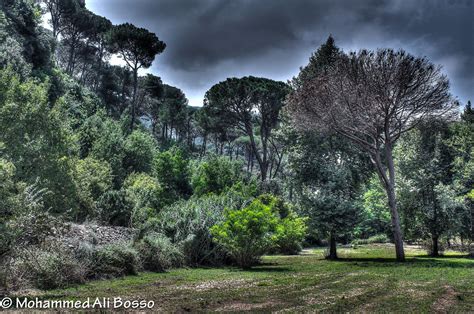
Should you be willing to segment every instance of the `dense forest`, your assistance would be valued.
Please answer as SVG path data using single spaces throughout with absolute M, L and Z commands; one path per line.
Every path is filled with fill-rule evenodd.
M 446 249 L 474 253 L 474 107 L 450 94 L 449 81 L 438 64 L 401 50 L 381 49 L 375 51 L 343 52 L 331 36 L 314 51 L 297 76 L 285 82 L 255 76 L 233 77 L 212 86 L 205 95 L 202 107 L 190 107 L 183 91 L 153 74 L 141 75 L 167 48 L 155 33 L 128 23 L 117 25 L 87 9 L 83 0 L 2 0 L 0 4 L 0 280 L 6 292 L 29 287 L 51 289 L 98 278 L 116 277 L 143 271 L 161 272 L 176 267 L 235 265 L 245 269 L 257 265 L 264 254 L 298 254 L 304 246 L 327 246 L 326 258 L 338 259 L 338 245 L 391 242 L 398 261 L 405 261 L 404 244 L 421 244 L 431 256 L 439 256 Z M 59 236 L 75 225 L 98 225 L 133 231 L 133 240 L 98 246 L 81 243 L 65 246 Z M 120 65 L 112 65 L 111 58 L 121 59 Z

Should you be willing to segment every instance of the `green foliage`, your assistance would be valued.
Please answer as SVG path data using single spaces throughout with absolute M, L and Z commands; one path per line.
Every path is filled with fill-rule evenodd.
M 290 211 L 287 216 L 281 219 L 276 227 L 275 236 L 276 251 L 279 253 L 288 254 L 292 255 L 297 254 L 302 250 L 302 244 L 307 234 L 307 225 L 308 217 L 298 217 L 294 212 Z
M 457 202 L 455 193 L 448 185 L 451 181 L 452 176 L 451 167 L 453 163 L 453 157 L 452 153 L 445 143 L 450 134 L 446 124 L 435 121 L 428 124 L 423 125 L 407 134 L 401 140 L 395 151 L 395 155 L 397 162 L 397 169 L 402 180 L 399 186 L 400 206 L 407 218 L 406 229 L 418 232 L 420 237 L 432 239 L 436 242 L 442 235 L 450 233 L 458 220 L 457 209 L 462 203 Z
M 22 48 L 20 44 L 15 39 L 10 37 L 6 37 L 5 34 L 0 33 L 0 66 L 5 67 L 9 66 L 22 77 L 28 76 L 31 72 L 31 65 L 27 63 L 22 54 Z
M 474 201 L 474 189 L 470 191 L 467 195 L 467 197 L 473 201 Z
M 100 213 L 102 222 L 112 225 L 123 226 L 129 226 L 130 222 L 131 215 L 132 209 L 130 204 L 127 199 L 125 190 L 110 190 L 101 195 L 97 202 L 97 208 Z
M 126 138 L 124 144 L 124 148 L 125 154 L 123 162 L 123 166 L 128 173 L 139 172 L 150 173 L 152 168 L 152 164 L 156 149 L 156 143 L 152 136 L 147 132 L 139 130 L 135 130 Z
M 92 268 L 92 273 L 95 277 L 110 276 L 114 277 L 128 275 L 136 275 L 140 267 L 140 262 L 138 252 L 129 244 L 123 243 L 121 244 L 113 244 L 102 247 L 96 250 L 94 253 Z
M 188 200 L 184 200 L 178 201 L 173 204 L 162 209 L 157 217 L 149 219 L 142 227 L 141 234 L 145 235 L 151 232 L 160 233 L 166 235 L 174 243 L 182 247 L 186 260 L 186 264 L 194 266 L 199 265 L 215 265 L 222 264 L 225 260 L 225 255 L 223 251 L 213 243 L 209 229 L 214 225 L 223 221 L 224 208 L 240 208 L 252 196 L 241 191 L 231 190 L 219 195 L 211 194 L 198 197 L 194 196 Z
M 203 195 L 209 193 L 214 193 L 218 194 L 221 193 L 235 184 L 242 180 L 242 164 L 237 161 L 233 161 L 226 157 L 222 156 L 212 155 L 200 162 L 196 162 L 192 167 L 193 170 L 191 180 L 194 192 L 197 195 Z
M 275 239 L 274 232 L 278 224 L 278 214 L 274 212 L 270 206 L 265 205 L 259 200 L 254 200 L 252 203 L 240 210 L 235 210 L 227 209 L 224 214 L 225 220 L 210 229 L 215 241 L 225 249 L 233 258 L 240 267 L 247 268 L 256 264 L 264 253 L 268 251 L 274 244 Z
M 85 218 L 92 219 L 97 219 L 100 215 L 97 203 L 100 197 L 112 187 L 112 171 L 110 166 L 107 162 L 94 159 L 88 156 L 87 158 L 80 160 L 76 163 L 74 177 L 77 187 L 81 209 L 76 215 L 75 220 L 81 220 Z
M 331 235 L 342 238 L 349 235 L 360 220 L 362 209 L 358 199 L 364 183 L 367 179 L 370 169 L 367 160 L 355 146 L 349 145 L 347 141 L 335 135 L 312 132 L 299 132 L 290 147 L 289 166 L 293 175 L 292 179 L 298 202 L 303 213 L 310 218 L 310 228 L 317 230 L 320 238 L 329 238 Z
M 294 88 L 296 89 L 302 86 L 305 82 L 314 79 L 320 72 L 325 70 L 332 64 L 337 61 L 338 57 L 340 57 L 341 53 L 340 49 L 335 45 L 334 37 L 329 36 L 325 43 L 318 48 L 318 50 L 311 55 L 308 65 L 302 68 L 298 76 L 293 79 L 292 83 Z
M 277 131 L 284 119 L 281 114 L 289 88 L 285 83 L 257 77 L 230 78 L 213 86 L 206 94 L 204 108 L 191 108 L 182 89 L 164 84 L 158 76 L 138 77 L 139 69 L 151 67 L 154 58 L 167 47 L 154 33 L 127 23 L 115 26 L 108 20 L 87 10 L 83 0 L 44 0 L 54 32 L 41 27 L 41 10 L 37 0 L 6 0 L 0 4 L 0 279 L 10 265 L 19 266 L 12 276 L 27 277 L 37 288 L 53 288 L 83 281 L 86 277 L 117 276 L 137 273 L 141 261 L 146 270 L 159 271 L 184 265 L 217 265 L 227 262 L 229 255 L 242 267 L 251 267 L 266 253 L 297 254 L 310 224 L 312 233 L 348 241 L 353 236 L 363 239 L 354 243 L 376 243 L 388 241 L 390 217 L 387 207 L 385 191 L 375 177 L 366 184 L 372 173 L 367 161 L 355 146 L 333 134 L 290 130 Z M 433 123 L 403 135 L 395 152 L 397 171 L 397 205 L 401 210 L 404 230 L 411 240 L 432 236 L 433 244 L 439 237 L 468 239 L 473 237 L 474 171 L 473 110 L 469 102 L 459 120 L 448 125 Z M 129 244 L 119 244 L 72 253 L 48 243 L 62 225 L 62 219 L 80 222 L 93 219 L 108 224 L 137 228 L 140 232 L 134 247 Z M 309 86 L 342 54 L 330 36 L 292 82 L 293 94 Z M 386 58 L 406 56 L 388 51 L 372 54 L 361 53 L 359 60 L 387 62 Z M 107 61 L 113 52 L 124 60 L 126 67 L 112 66 Z M 288 196 L 298 207 L 291 206 L 281 198 L 267 194 L 255 197 L 265 191 Z M 261 185 L 250 177 L 255 164 L 260 167 Z M 208 141 L 213 145 L 217 156 L 206 152 Z M 291 104 L 301 109 L 303 94 Z M 426 71 L 432 73 L 431 64 L 420 59 Z M 151 122 L 133 127 L 144 116 Z M 246 157 L 248 174 L 244 173 L 242 161 Z M 311 219 L 299 217 L 296 211 L 309 215 Z M 409 66 L 414 59 L 408 56 L 404 59 Z M 439 78 L 440 87 L 446 87 L 444 78 Z M 308 104 L 312 109 L 314 98 L 308 97 Z M 290 188 L 283 192 L 283 183 Z M 159 153 L 159 148 L 171 147 Z
M 91 127 L 86 126 L 83 134 L 84 142 L 89 141 L 84 138 L 90 137 L 84 133 L 94 133 L 90 135 L 92 145 L 91 154 L 94 158 L 107 161 L 110 165 L 112 169 L 112 173 L 114 180 L 114 185 L 118 190 L 126 176 L 126 172 L 123 168 L 123 160 L 125 156 L 124 141 L 124 136 L 119 123 L 109 118 L 102 120 L 101 115 L 90 117 L 90 123 L 95 126 Z
M 176 87 L 165 84 L 163 86 L 163 95 L 160 101 L 159 109 L 155 116 L 159 119 L 162 126 L 162 135 L 165 141 L 171 139 L 173 135 L 173 127 L 175 130 L 175 134 L 178 138 L 178 141 L 181 141 L 184 133 L 186 132 L 185 128 L 188 123 L 188 112 L 189 114 L 188 101 L 182 90 Z
M 273 212 L 277 214 L 279 218 L 277 226 L 275 230 L 275 243 L 271 250 L 274 252 L 293 255 L 299 253 L 302 249 L 302 243 L 307 234 L 308 225 L 308 217 L 299 217 L 295 212 L 292 207 L 281 198 L 270 194 L 264 194 L 256 198 L 265 205 L 270 207 Z
M 183 254 L 175 244 L 171 243 L 170 239 L 163 235 L 151 233 L 144 237 L 138 242 L 135 245 L 139 253 L 143 268 L 146 270 L 159 272 L 164 271 L 170 268 L 182 266 L 184 263 L 184 258 Z
M 358 238 L 366 238 L 380 234 L 391 234 L 390 225 L 390 214 L 386 198 L 386 193 L 381 184 L 379 179 L 374 175 L 370 180 L 362 196 L 362 206 L 363 210 L 361 214 L 361 220 L 355 229 L 354 236 Z
M 225 139 L 232 133 L 232 128 L 240 128 L 250 139 L 250 150 L 256 158 L 260 169 L 261 180 L 265 181 L 269 175 L 270 160 L 276 158 L 276 152 L 269 149 L 272 136 L 272 131 L 278 126 L 280 113 L 289 90 L 288 85 L 284 83 L 264 78 L 250 76 L 241 78 L 230 78 L 213 86 L 206 92 L 203 109 L 210 118 L 201 120 L 205 126 Z M 259 134 L 260 146 L 257 142 L 256 134 Z M 272 143 L 273 148 L 277 147 Z
M 474 208 L 474 122 L 474 116 L 471 104 L 469 101 L 462 115 L 462 120 L 451 125 L 451 137 L 446 141 L 448 146 L 455 152 L 453 164 L 453 182 L 451 188 L 455 190 L 457 195 L 464 195 L 465 198 L 464 211 L 458 214 L 461 218 L 457 230 L 463 238 L 469 239 L 473 240 L 474 236 Z
M 362 245 L 380 243 L 386 243 L 390 242 L 390 240 L 387 236 L 386 234 L 377 234 L 379 235 L 375 235 L 368 237 L 370 238 L 362 239 L 356 239 L 352 241 L 352 244 L 355 245 Z
M 192 193 L 189 181 L 189 160 L 184 151 L 176 146 L 174 146 L 166 151 L 157 154 L 154 159 L 153 164 L 153 173 L 155 177 L 159 178 L 162 184 L 169 203 L 181 197 L 187 197 Z
M 48 71 L 52 64 L 51 60 L 53 49 L 55 44 L 54 40 L 47 30 L 40 26 L 41 22 L 41 10 L 38 4 L 33 1 L 25 0 L 19 0 L 17 1 L 2 1 L 0 15 L 0 43 L 0 62 L 2 61 L 13 66 L 15 70 L 22 74 L 28 74 L 30 68 L 34 74 L 40 74 L 44 71 Z M 5 59 L 1 60 L 2 55 Z
M 117 53 L 122 58 L 133 73 L 133 93 L 130 114 L 131 126 L 130 130 L 133 131 L 135 120 L 137 116 L 137 108 L 138 72 L 139 68 L 149 68 L 151 65 L 156 55 L 160 53 L 165 49 L 166 45 L 164 42 L 160 41 L 156 35 L 143 28 L 137 27 L 129 23 L 126 23 L 115 26 L 113 26 L 108 35 L 109 48 L 112 53 Z
M 138 66 L 145 68 L 150 67 L 155 57 L 155 55 L 160 53 L 165 49 L 166 45 L 156 37 L 156 35 L 143 28 L 139 28 L 129 23 L 118 25 L 113 27 L 109 36 L 109 41 L 113 52 L 119 53 L 119 54 L 130 67 L 134 66 L 138 68 Z
M 131 226 L 138 226 L 146 221 L 150 217 L 155 216 L 162 207 L 164 203 L 163 189 L 158 180 L 144 173 L 133 173 L 125 180 L 123 188 L 126 194 L 127 200 L 132 206 L 131 221 Z
M 14 181 L 15 167 L 12 163 L 4 159 L 0 159 L 0 219 L 4 219 L 11 214 L 12 210 L 15 205 L 16 201 L 16 190 Z
M 40 245 L 50 236 L 54 234 L 60 228 L 62 223 L 60 219 L 50 213 L 45 204 L 45 198 L 50 192 L 45 189 L 40 187 L 39 182 L 29 185 L 22 183 L 17 184 L 18 192 L 16 206 L 11 207 L 11 216 L 7 224 L 7 233 L 11 236 L 10 240 L 11 247 L 17 249 L 30 246 Z
M 46 250 L 38 248 L 29 249 L 22 252 L 23 257 L 21 260 L 21 264 L 16 266 L 16 271 L 26 272 L 27 280 L 31 282 L 35 288 L 44 289 L 49 289 L 62 288 L 74 284 L 84 283 L 86 276 L 86 267 L 73 257 L 75 256 L 72 253 L 58 247 Z
M 12 248 L 13 236 L 13 230 L 9 228 L 8 224 L 15 210 L 19 205 L 17 193 L 14 180 L 15 167 L 12 163 L 0 158 L 0 249 L 0 265 L 1 265 L 6 254 L 9 253 Z
M 32 184 L 38 179 L 41 186 L 48 189 L 51 193 L 45 197 L 46 206 L 57 212 L 63 212 L 77 207 L 76 202 L 77 197 L 72 176 L 72 158 L 76 153 L 76 147 L 74 139 L 66 124 L 65 119 L 60 110 L 56 107 L 51 108 L 48 98 L 48 83 L 31 79 L 21 82 L 17 75 L 10 69 L 0 70 L 0 140 L 3 144 L 2 152 L 14 163 L 17 170 L 15 176 L 17 181 L 22 181 Z
M 56 74 L 60 77 L 53 76 L 53 80 L 58 78 L 60 86 L 50 86 L 49 96 L 56 101 L 58 108 L 66 115 L 67 119 L 64 121 L 68 123 L 68 126 L 76 132 L 79 127 L 83 133 L 87 128 L 81 125 L 87 123 L 89 118 L 95 115 L 103 120 L 107 119 L 103 111 L 98 109 L 101 107 L 100 100 L 97 95 L 78 83 L 78 82 L 61 73 L 62 74 Z M 81 149 L 81 153 L 85 154 L 90 148 L 92 144 L 91 142 L 83 142 L 84 138 L 80 138 Z M 51 90 L 53 88 L 61 88 L 61 95 L 50 95 L 55 92 Z M 94 133 L 96 139 L 100 135 L 96 133 Z M 95 131 L 93 127 L 91 131 Z

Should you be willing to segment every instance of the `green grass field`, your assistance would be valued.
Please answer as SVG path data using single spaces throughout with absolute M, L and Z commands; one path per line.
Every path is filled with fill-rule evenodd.
M 234 268 L 212 268 L 178 269 L 163 273 L 145 273 L 120 279 L 97 281 L 63 290 L 45 292 L 41 297 L 52 299 L 67 299 L 82 300 L 88 297 L 122 297 L 126 299 L 139 299 L 154 300 L 156 304 L 154 310 L 168 312 L 201 311 L 275 311 L 386 312 L 474 312 L 474 260 L 465 258 L 458 254 L 448 252 L 445 257 L 437 258 L 426 257 L 425 252 L 414 248 L 407 248 L 408 261 L 404 263 L 395 263 L 393 249 L 387 245 L 360 246 L 356 249 L 339 249 L 340 261 L 324 261 L 322 249 L 306 250 L 299 256 L 266 256 L 262 265 L 250 270 L 241 270 Z

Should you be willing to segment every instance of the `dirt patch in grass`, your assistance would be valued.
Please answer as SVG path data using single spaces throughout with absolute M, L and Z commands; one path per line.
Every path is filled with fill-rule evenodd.
M 179 290 L 207 291 L 214 289 L 230 289 L 247 288 L 251 287 L 256 286 L 256 282 L 252 280 L 242 279 L 235 279 L 231 280 L 213 280 L 202 282 L 197 284 L 178 286 L 174 289 Z
M 422 299 L 429 298 L 430 294 L 431 293 L 424 288 L 427 287 L 429 283 L 417 282 L 406 281 L 400 280 L 402 281 L 399 281 L 397 285 L 398 285 L 397 289 L 398 293 L 402 295 L 406 295 L 408 297 L 416 299 Z
M 445 286 L 445 290 L 443 294 L 434 302 L 432 306 L 432 310 L 437 313 L 447 313 L 451 307 L 452 307 L 456 304 L 458 297 L 459 293 L 454 290 L 453 287 L 449 286 Z
M 283 304 L 281 302 L 270 300 L 272 301 L 268 301 L 260 303 L 249 303 L 237 301 L 226 305 L 220 308 L 216 309 L 216 311 L 228 311 L 232 312 L 239 311 L 252 311 L 256 310 L 269 309 Z

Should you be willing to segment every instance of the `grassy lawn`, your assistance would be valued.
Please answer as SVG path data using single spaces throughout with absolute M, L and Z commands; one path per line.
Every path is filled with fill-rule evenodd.
M 386 245 L 361 246 L 356 249 L 339 249 L 340 261 L 327 261 L 323 259 L 323 249 L 307 250 L 301 256 L 269 256 L 264 258 L 264 264 L 251 270 L 241 270 L 234 268 L 212 268 L 178 269 L 163 273 L 143 273 L 138 276 L 131 276 L 120 279 L 97 281 L 68 289 L 45 292 L 41 297 L 55 299 L 67 299 L 82 300 L 88 297 L 122 297 L 126 299 L 138 299 L 155 300 L 155 310 L 167 312 L 200 311 L 282 311 L 381 312 L 474 312 L 474 260 L 464 258 L 454 253 L 448 253 L 443 258 L 428 258 L 423 251 L 412 248 L 407 249 L 408 261 L 404 263 L 395 263 L 393 248 Z

